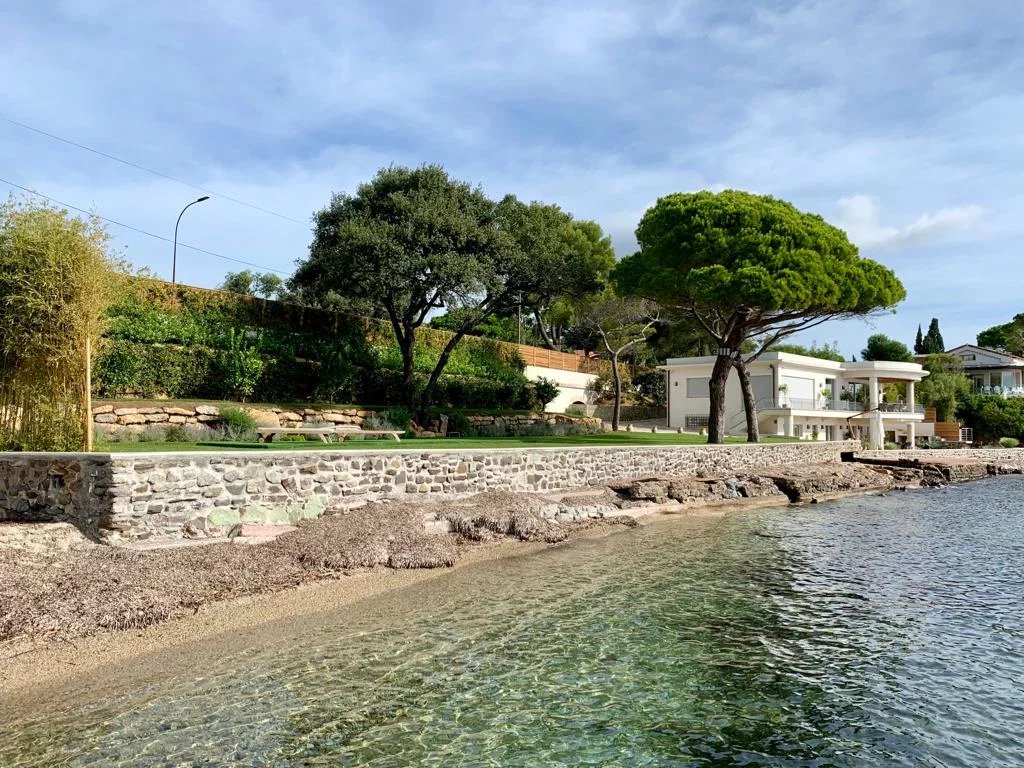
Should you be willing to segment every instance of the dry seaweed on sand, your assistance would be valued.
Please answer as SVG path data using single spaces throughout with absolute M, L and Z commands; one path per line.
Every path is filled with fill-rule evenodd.
M 0 546 L 0 641 L 20 636 L 67 638 L 104 631 L 140 628 L 194 612 L 205 604 L 254 594 L 275 592 L 354 569 L 381 566 L 396 568 L 431 568 L 452 566 L 467 543 L 508 535 L 527 541 L 559 542 L 568 536 L 567 529 L 541 516 L 546 500 L 524 494 L 496 493 L 427 508 L 413 503 L 378 503 L 308 521 L 272 542 L 250 546 L 222 543 L 142 552 L 95 545 L 59 550 L 43 548 Z M 451 533 L 429 533 L 424 523 L 431 513 L 438 520 L 449 520 Z
M 304 566 L 329 572 L 382 565 L 398 568 L 428 568 L 453 565 L 459 548 L 453 536 L 426 533 L 423 509 L 407 504 L 373 503 L 347 512 L 327 515 L 317 520 L 301 524 L 298 530 L 285 534 L 267 546 L 294 559 Z
M 487 541 L 499 536 L 510 536 L 525 541 L 555 543 L 565 540 L 570 535 L 566 528 L 544 517 L 541 510 L 552 502 L 535 495 L 505 492 L 488 492 L 471 497 L 462 501 L 445 504 L 437 510 L 438 517 L 447 520 L 454 531 L 473 541 Z

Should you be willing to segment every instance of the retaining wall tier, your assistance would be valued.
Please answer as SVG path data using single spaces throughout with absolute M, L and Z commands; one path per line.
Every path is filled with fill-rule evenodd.
M 192 404 L 180 403 L 169 405 L 152 404 L 146 405 L 125 402 L 96 405 L 92 408 L 94 426 L 111 433 L 136 432 L 152 428 L 158 429 L 174 425 L 198 427 L 215 425 L 219 418 L 219 406 L 211 403 Z M 385 412 L 358 408 L 288 408 L 230 403 L 234 407 L 242 407 L 252 414 L 261 427 L 298 427 L 329 424 L 361 425 L 372 416 L 381 416 Z M 514 432 L 539 424 L 585 424 L 600 427 L 601 419 L 569 417 L 561 413 L 546 412 L 489 415 L 485 414 L 470 414 L 465 417 L 473 427 L 499 427 Z M 447 422 L 436 417 L 432 423 L 424 426 L 424 431 L 443 435 L 447 430 Z
M 223 536 L 240 522 L 291 522 L 320 515 L 328 508 L 341 508 L 383 498 L 425 498 L 436 494 L 467 495 L 487 491 L 546 491 L 569 490 L 621 478 L 663 474 L 716 476 L 761 468 L 839 461 L 841 452 L 855 449 L 856 442 L 838 442 L 638 447 L 604 447 L 467 450 L 340 450 L 93 454 L 0 453 L 0 521 L 66 521 L 75 524 L 91 539 L 113 543 L 139 539 Z
M 925 462 L 938 462 L 952 460 L 969 460 L 979 463 L 1018 466 L 1024 467 L 1024 449 L 982 448 L 965 448 L 961 449 L 924 449 L 856 450 L 856 455 L 861 458 L 898 460 L 903 459 Z

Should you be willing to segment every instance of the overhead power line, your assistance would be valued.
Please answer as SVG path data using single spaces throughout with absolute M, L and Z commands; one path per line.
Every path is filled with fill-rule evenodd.
M 105 158 L 168 180 L 176 182 L 205 193 L 294 223 L 307 225 L 308 223 L 263 207 L 196 185 L 186 181 L 96 149 L 10 118 L 0 115 L 0 119 L 8 123 Z
M 63 207 L 96 217 L 106 222 L 168 243 L 174 243 L 172 239 L 133 226 L 101 215 L 56 199 L 0 177 L 0 182 Z M 251 262 L 227 256 L 178 241 L 178 246 L 228 261 L 287 276 L 291 273 Z

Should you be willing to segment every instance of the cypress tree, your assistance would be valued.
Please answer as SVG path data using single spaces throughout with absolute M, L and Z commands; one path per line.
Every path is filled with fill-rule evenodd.
M 924 354 L 935 354 L 944 352 L 944 342 L 939 327 L 939 323 L 937 318 L 932 318 L 927 332 L 924 337 L 922 345 Z
M 921 325 L 919 324 L 916 335 L 914 345 L 914 354 L 924 354 L 923 340 L 922 331 Z

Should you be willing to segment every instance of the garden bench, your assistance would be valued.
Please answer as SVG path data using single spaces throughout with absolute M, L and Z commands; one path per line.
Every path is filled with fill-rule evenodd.
M 342 442 L 348 437 L 354 435 L 389 435 L 396 441 L 400 441 L 400 437 L 405 432 L 402 430 L 369 430 L 353 425 L 343 425 L 334 428 L 334 433 L 338 436 L 338 440 Z
M 266 443 L 272 442 L 275 436 L 289 434 L 314 435 L 318 436 L 324 443 L 331 442 L 331 437 L 337 433 L 335 427 L 298 427 L 294 428 L 276 427 L 265 427 L 256 429 L 258 441 Z

